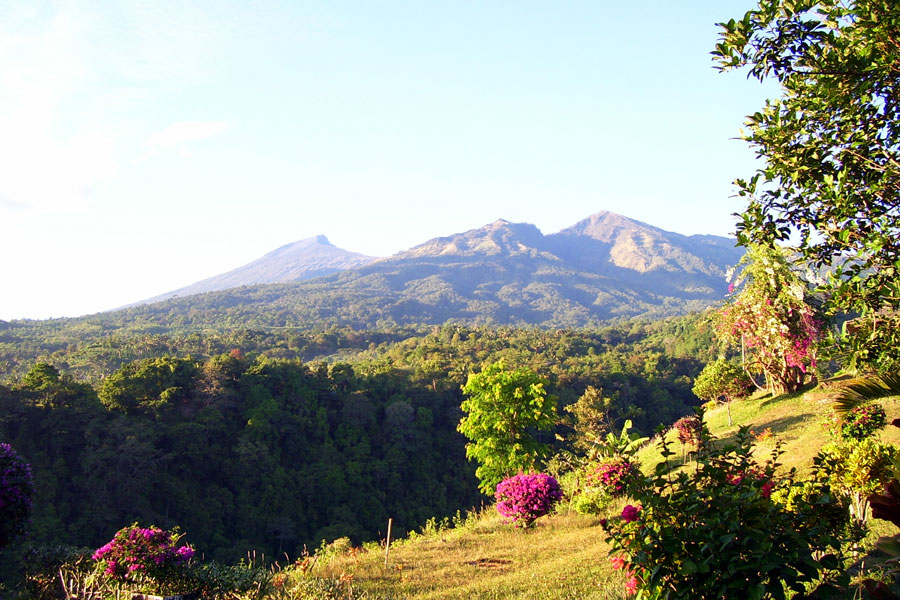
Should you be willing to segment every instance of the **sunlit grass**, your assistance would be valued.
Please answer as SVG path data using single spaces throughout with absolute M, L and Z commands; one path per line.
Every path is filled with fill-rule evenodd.
M 622 599 L 623 575 L 610 567 L 607 555 L 608 548 L 597 519 L 573 513 L 549 516 L 538 520 L 530 530 L 520 530 L 503 523 L 498 515 L 487 512 L 476 523 L 457 530 L 445 530 L 393 545 L 386 564 L 383 548 L 370 548 L 364 553 L 342 557 L 330 563 L 325 574 L 333 576 L 352 574 L 355 590 L 369 599 L 414 598 L 418 600 L 519 598 L 541 600 L 586 599 Z

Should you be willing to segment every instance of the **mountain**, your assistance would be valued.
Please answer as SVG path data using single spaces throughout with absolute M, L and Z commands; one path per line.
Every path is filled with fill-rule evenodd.
M 377 258 L 343 250 L 331 244 L 323 234 L 283 246 L 248 264 L 179 289 L 140 302 L 140 304 L 157 302 L 178 296 L 180 297 L 250 285 L 279 283 L 309 279 L 364 265 Z
M 245 326 L 305 328 L 347 326 L 360 329 L 409 324 L 440 324 L 448 322 L 530 325 L 559 328 L 595 325 L 613 319 L 639 316 L 655 318 L 701 310 L 721 300 L 726 292 L 725 271 L 739 261 L 742 254 L 731 239 L 709 235 L 686 236 L 666 231 L 613 213 L 599 212 L 555 234 L 543 235 L 535 225 L 499 220 L 479 228 L 431 240 L 387 258 L 379 259 L 351 255 L 364 264 L 326 262 L 318 272 L 333 269 L 331 274 L 297 281 L 297 256 L 306 257 L 305 248 L 333 248 L 318 238 L 282 248 L 247 266 L 178 291 L 179 297 L 132 309 L 127 318 L 154 328 L 165 322 L 176 322 L 182 327 L 220 327 L 237 322 Z M 249 273 L 265 273 L 289 282 L 247 287 Z M 230 280 L 245 285 L 184 297 L 202 285 L 224 287 Z M 344 258 L 350 253 L 334 248 L 331 252 Z M 303 263 L 305 277 L 317 272 Z

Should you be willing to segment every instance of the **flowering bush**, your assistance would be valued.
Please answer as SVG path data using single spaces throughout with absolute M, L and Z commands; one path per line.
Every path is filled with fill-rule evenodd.
M 113 539 L 93 553 L 92 558 L 109 578 L 122 583 L 152 584 L 159 588 L 169 588 L 181 582 L 186 575 L 185 568 L 195 552 L 191 545 L 178 546 L 180 535 L 175 531 L 166 531 L 154 526 L 142 528 L 135 523 L 118 531 Z
M 520 474 L 501 481 L 497 486 L 495 496 L 497 503 L 497 510 L 503 516 L 511 520 L 517 526 L 528 527 L 538 518 L 549 513 L 555 504 L 562 499 L 563 493 L 556 479 L 546 474 Z
M 614 459 L 602 463 L 593 470 L 590 477 L 590 484 L 601 487 L 609 496 L 616 497 L 624 495 L 632 485 L 638 475 L 638 469 L 633 463 L 623 459 Z
M 22 460 L 9 444 L 0 443 L 0 548 L 7 546 L 24 533 L 31 513 L 33 494 L 34 490 L 30 466 Z
M 844 439 L 850 439 L 861 440 L 870 437 L 877 431 L 885 427 L 887 423 L 885 409 L 879 404 L 870 403 L 858 406 L 850 410 L 845 417 L 841 429 L 841 434 Z
M 734 286 L 742 287 L 729 303 L 715 314 L 717 337 L 723 342 L 746 351 L 744 367 L 754 373 L 764 373 L 776 392 L 794 392 L 802 385 L 815 367 L 819 342 L 822 337 L 822 327 L 812 305 L 808 303 L 805 283 L 794 271 L 783 248 L 750 245 L 741 263 L 743 269 Z
M 811 518 L 829 498 L 826 494 L 791 494 L 792 510 L 772 500 L 775 490 L 792 487 L 791 475 L 778 481 L 775 477 L 778 451 L 764 464 L 756 464 L 752 457 L 752 440 L 747 428 L 740 429 L 736 445 L 718 447 L 702 431 L 696 468 L 672 472 L 667 460 L 673 453 L 664 437 L 659 441 L 664 461 L 647 484 L 634 492 L 635 503 L 624 506 L 620 517 L 600 521 L 608 535 L 614 567 L 623 569 L 626 575 L 625 593 L 647 598 L 785 598 L 788 591 L 801 592 L 822 581 L 823 569 L 839 568 L 840 534 L 838 525 Z M 814 496 L 816 506 L 805 500 Z
M 700 436 L 702 427 L 700 419 L 695 415 L 691 415 L 682 418 L 675 422 L 673 426 L 677 433 L 679 441 L 685 445 L 697 445 L 700 441 Z

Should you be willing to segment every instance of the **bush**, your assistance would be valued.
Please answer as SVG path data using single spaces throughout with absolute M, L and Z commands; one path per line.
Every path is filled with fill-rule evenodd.
M 736 444 L 717 448 L 701 425 L 696 468 L 671 473 L 667 458 L 673 454 L 663 435 L 660 445 L 664 461 L 657 467 L 656 474 L 633 492 L 635 503 L 626 506 L 619 517 L 600 522 L 609 535 L 613 564 L 627 572 L 626 593 L 642 593 L 642 598 L 784 598 L 788 589 L 799 593 L 823 581 L 824 569 L 838 568 L 846 511 L 840 525 L 812 517 L 831 499 L 825 494 L 791 494 L 792 509 L 771 500 L 777 489 L 792 487 L 793 472 L 780 481 L 775 478 L 778 451 L 763 465 L 752 460 L 752 440 L 746 427 L 739 431 Z M 807 500 L 814 496 L 816 505 Z
M 851 439 L 839 444 L 832 443 L 825 446 L 814 459 L 814 466 L 818 473 L 828 481 L 832 488 L 850 500 L 851 512 L 860 522 L 866 522 L 870 496 L 878 494 L 894 476 L 894 465 L 900 456 L 894 446 L 869 438 L 864 439 Z
M 673 428 L 676 430 L 679 441 L 685 445 L 697 445 L 700 441 L 700 434 L 702 427 L 701 419 L 696 415 L 692 415 L 683 417 L 674 423 Z
M 186 568 L 195 551 L 190 545 L 178 546 L 180 536 L 177 531 L 166 531 L 154 526 L 142 528 L 136 523 L 122 529 L 106 544 L 93 553 L 92 558 L 107 577 L 117 582 L 131 585 L 151 592 L 170 591 L 185 591 L 180 588 L 190 579 Z
M 0 549 L 9 545 L 23 535 L 27 527 L 32 507 L 32 501 L 34 490 L 30 465 L 23 461 L 10 445 L 5 443 L 0 443 Z
M 497 486 L 495 496 L 497 503 L 497 510 L 503 516 L 511 520 L 516 526 L 528 527 L 537 519 L 549 513 L 557 502 L 562 499 L 563 493 L 556 479 L 546 474 L 520 474 L 501 481 Z
M 591 481 L 594 485 L 599 487 L 612 497 L 618 497 L 626 494 L 638 477 L 639 472 L 635 464 L 622 458 L 609 461 L 603 462 L 595 468 L 592 474 Z
M 844 418 L 841 428 L 841 436 L 845 439 L 850 439 L 861 440 L 872 436 L 876 432 L 886 426 L 886 414 L 884 408 L 879 404 L 870 403 L 858 406 L 850 410 Z

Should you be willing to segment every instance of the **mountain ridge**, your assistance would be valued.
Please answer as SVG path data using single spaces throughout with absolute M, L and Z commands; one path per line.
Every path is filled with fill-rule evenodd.
M 207 327 L 219 327 L 224 323 L 255 323 L 261 326 L 310 328 L 340 326 L 362 329 L 399 325 L 457 322 L 558 328 L 591 326 L 621 318 L 637 317 L 659 318 L 703 309 L 723 299 L 726 292 L 725 272 L 737 263 L 743 253 L 730 238 L 706 235 L 687 236 L 665 230 L 604 210 L 554 234 L 544 235 L 535 225 L 499 219 L 478 228 L 429 240 L 388 257 L 372 258 L 332 247 L 330 252 L 357 257 L 361 264 L 300 280 L 296 279 L 264 284 L 245 282 L 240 286 L 140 305 L 131 318 L 147 318 L 151 327 L 163 320 L 172 320 Z M 290 243 L 243 267 L 263 262 L 273 270 L 281 255 L 292 255 Z M 317 236 L 294 244 L 328 249 L 327 238 Z

